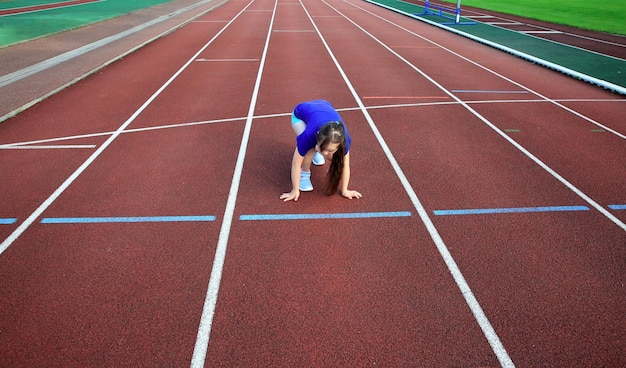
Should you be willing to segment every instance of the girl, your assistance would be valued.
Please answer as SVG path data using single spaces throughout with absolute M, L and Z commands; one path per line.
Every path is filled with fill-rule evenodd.
M 327 174 L 326 195 L 333 195 L 339 187 L 343 196 L 350 199 L 362 197 L 361 193 L 347 189 L 350 177 L 350 160 L 349 151 L 351 139 L 346 128 L 339 115 L 330 103 L 324 100 L 315 100 L 298 104 L 295 108 L 292 115 L 292 126 L 296 134 L 296 148 L 292 159 L 291 178 L 293 187 L 291 192 L 282 194 L 279 198 L 285 201 L 298 200 L 301 191 L 312 191 L 313 187 L 310 178 L 310 164 L 323 165 L 326 159 L 331 160 L 331 165 Z

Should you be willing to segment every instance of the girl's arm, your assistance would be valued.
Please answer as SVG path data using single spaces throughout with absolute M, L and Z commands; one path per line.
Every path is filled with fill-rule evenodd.
M 285 201 L 289 201 L 292 200 L 297 201 L 299 197 L 300 193 L 299 187 L 300 183 L 301 168 L 304 157 L 299 154 L 297 147 L 296 148 L 293 156 L 291 170 L 292 191 L 288 193 L 283 193 L 279 198 Z
M 349 153 L 344 156 L 344 164 L 342 172 L 341 182 L 340 187 L 341 185 L 341 194 L 345 197 L 349 199 L 356 198 L 360 198 L 362 197 L 361 193 L 353 190 L 348 190 L 348 186 L 350 178 L 350 155 Z

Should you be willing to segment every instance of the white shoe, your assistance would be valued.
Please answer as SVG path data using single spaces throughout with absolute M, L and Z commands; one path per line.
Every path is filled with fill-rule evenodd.
M 325 159 L 323 155 L 319 152 L 316 151 L 313 156 L 312 163 L 317 166 L 320 166 L 325 164 Z
M 302 171 L 301 174 L 300 179 L 299 190 L 303 192 L 306 192 L 313 191 L 313 186 L 310 179 L 311 173 L 312 172 L 308 172 Z

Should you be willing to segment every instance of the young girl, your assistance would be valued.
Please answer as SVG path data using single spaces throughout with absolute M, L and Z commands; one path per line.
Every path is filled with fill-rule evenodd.
M 351 139 L 346 128 L 339 115 L 330 103 L 324 100 L 315 100 L 298 104 L 295 108 L 292 115 L 292 126 L 296 134 L 296 148 L 293 156 L 291 170 L 291 179 L 293 187 L 291 192 L 282 194 L 279 198 L 285 201 L 298 200 L 301 191 L 312 191 L 313 187 L 310 178 L 311 174 L 310 169 L 311 163 L 318 165 L 324 165 L 325 159 L 332 160 L 327 176 L 325 194 L 330 196 L 337 192 L 339 187 L 343 196 L 350 199 L 362 197 L 361 193 L 348 189 L 348 185 L 350 177 L 350 160 L 349 151 Z

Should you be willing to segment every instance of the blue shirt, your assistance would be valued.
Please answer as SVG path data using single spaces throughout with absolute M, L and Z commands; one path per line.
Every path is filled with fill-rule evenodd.
M 340 116 L 330 103 L 324 100 L 314 100 L 301 103 L 296 106 L 294 110 L 294 115 L 299 119 L 305 122 L 306 126 L 305 131 L 296 137 L 298 153 L 303 156 L 311 149 L 315 147 L 317 143 L 316 134 L 319 129 L 326 123 L 334 121 L 342 121 Z M 344 122 L 345 142 L 345 154 L 347 154 L 350 148 L 351 138 L 348 133 L 347 128 Z

